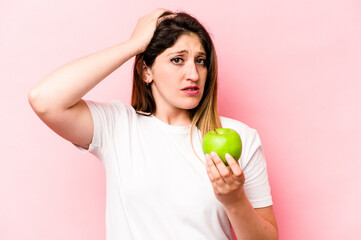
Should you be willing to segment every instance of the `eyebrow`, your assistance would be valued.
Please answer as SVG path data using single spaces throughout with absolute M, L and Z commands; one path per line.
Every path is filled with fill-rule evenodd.
M 169 53 L 167 56 L 174 54 L 179 54 L 188 53 L 188 51 L 186 50 L 180 50 L 180 51 Z M 197 52 L 198 55 L 202 55 L 206 56 L 206 53 L 202 51 L 201 52 Z

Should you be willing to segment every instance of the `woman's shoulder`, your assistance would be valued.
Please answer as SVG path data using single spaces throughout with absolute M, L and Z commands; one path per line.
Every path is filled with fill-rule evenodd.
M 231 128 L 238 131 L 247 132 L 252 132 L 257 131 L 253 128 L 252 128 L 246 124 L 238 120 L 222 116 L 220 118 L 222 125 L 223 128 Z
M 135 110 L 134 109 L 131 105 L 123 103 L 123 102 L 117 99 L 107 102 L 96 101 L 90 100 L 85 100 L 85 101 L 89 107 L 89 108 L 107 112 L 110 113 L 116 114 L 117 113 L 125 111 L 129 113 L 130 114 L 135 114 Z
M 233 129 L 238 132 L 241 137 L 241 139 L 245 139 L 244 140 L 257 137 L 258 133 L 257 134 L 257 130 L 238 120 L 226 117 L 221 116 L 220 118 L 222 125 L 223 128 L 229 128 Z
M 224 128 L 229 128 L 233 129 L 238 132 L 242 141 L 242 145 L 243 149 L 242 151 L 243 161 L 248 161 L 249 158 L 245 156 L 251 156 L 262 144 L 257 130 L 238 120 L 233 119 L 225 117 L 221 117 L 221 121 L 223 129 Z

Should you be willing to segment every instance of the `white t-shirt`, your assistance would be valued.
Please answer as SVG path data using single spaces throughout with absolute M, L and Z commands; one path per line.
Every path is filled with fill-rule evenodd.
M 190 126 L 175 126 L 166 124 L 154 116 L 144 116 L 136 113 L 133 108 L 118 101 L 107 103 L 98 103 L 86 101 L 90 109 L 94 123 L 94 132 L 93 139 L 88 151 L 98 157 L 102 162 L 105 168 L 106 178 L 106 240 L 158 240 L 162 239 L 177 240 L 215 240 L 232 239 L 231 226 L 222 204 L 216 198 L 204 164 L 197 157 L 193 151 L 190 140 Z M 272 201 L 268 179 L 266 165 L 261 143 L 257 132 L 241 122 L 227 118 L 221 117 L 222 127 L 231 128 L 239 133 L 243 143 L 243 150 L 239 163 L 244 172 L 246 181 L 244 186 L 247 197 L 255 209 L 272 205 Z M 200 133 L 196 128 L 193 135 L 193 144 L 196 152 L 204 163 L 205 158 L 202 152 Z

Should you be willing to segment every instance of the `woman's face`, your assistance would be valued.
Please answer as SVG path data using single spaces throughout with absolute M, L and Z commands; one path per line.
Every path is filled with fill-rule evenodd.
M 180 111 L 187 111 L 196 107 L 199 103 L 202 97 L 207 76 L 206 57 L 206 53 L 197 35 L 193 34 L 185 34 L 180 36 L 173 46 L 165 50 L 164 52 L 157 56 L 152 66 L 145 71 L 146 77 L 146 81 L 152 81 L 151 89 L 156 105 L 156 111 L 165 111 L 169 112 Z

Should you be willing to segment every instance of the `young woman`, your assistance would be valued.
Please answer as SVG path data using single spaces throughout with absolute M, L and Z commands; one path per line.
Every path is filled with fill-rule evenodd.
M 95 155 L 102 161 L 106 172 L 106 232 L 108 240 L 129 239 L 186 239 L 209 240 L 232 239 L 231 225 L 238 239 L 278 239 L 278 234 L 272 204 L 266 166 L 261 143 L 257 131 L 238 121 L 218 116 L 216 100 L 217 92 L 217 68 L 216 55 L 212 41 L 204 27 L 194 18 L 185 13 L 173 13 L 164 9 L 156 9 L 139 20 L 133 33 L 128 41 L 71 62 L 55 70 L 33 87 L 29 93 L 29 102 L 36 113 L 52 130 L 78 147 Z M 132 107 L 118 101 L 103 103 L 82 100 L 83 96 L 113 71 L 135 55 L 135 60 L 132 99 Z M 216 153 L 202 157 L 201 138 L 208 131 L 219 126 L 235 129 L 240 135 L 243 142 L 243 151 L 241 157 L 238 161 L 227 155 L 228 168 Z

